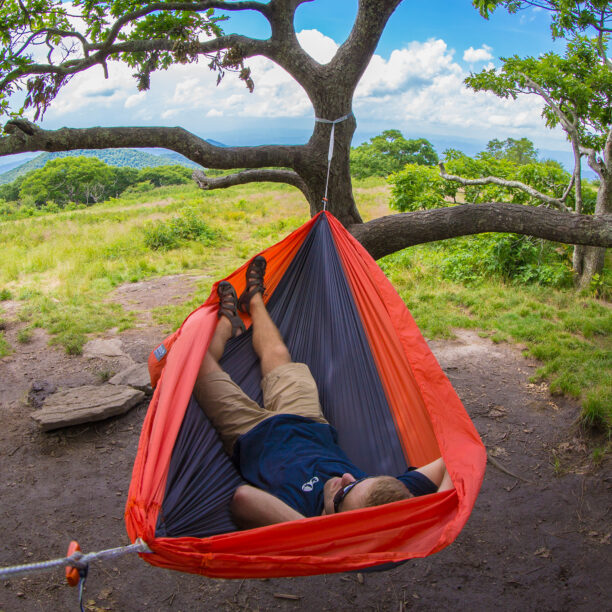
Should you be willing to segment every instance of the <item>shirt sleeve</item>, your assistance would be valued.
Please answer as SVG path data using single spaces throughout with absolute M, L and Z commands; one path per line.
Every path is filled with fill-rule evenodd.
M 403 474 L 397 477 L 408 489 L 414 496 L 421 496 L 437 492 L 437 487 L 430 479 L 418 471 L 413 467 L 411 467 Z

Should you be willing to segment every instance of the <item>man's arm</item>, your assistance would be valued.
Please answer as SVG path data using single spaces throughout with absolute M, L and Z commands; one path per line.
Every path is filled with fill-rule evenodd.
M 273 495 L 250 485 L 241 485 L 235 492 L 230 507 L 231 512 L 235 522 L 241 529 L 247 529 L 279 523 L 300 519 L 305 517 Z
M 437 491 L 442 491 L 454 488 L 454 486 L 446 469 L 442 456 L 436 460 L 426 465 L 421 467 L 416 470 L 424 475 L 428 478 L 438 487 Z

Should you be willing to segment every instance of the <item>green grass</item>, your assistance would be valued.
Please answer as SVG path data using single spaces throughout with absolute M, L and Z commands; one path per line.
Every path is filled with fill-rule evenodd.
M 495 342 L 514 341 L 527 346 L 526 354 L 540 360 L 542 364 L 533 377 L 534 381 L 547 381 L 553 394 L 564 395 L 583 400 L 582 421 L 584 425 L 605 431 L 609 436 L 612 430 L 612 309 L 609 303 L 568 290 L 557 290 L 537 285 L 507 285 L 495 278 L 483 278 L 477 285 L 456 283 L 444 279 L 440 273 L 438 247 L 423 245 L 387 257 L 379 262 L 407 304 L 423 333 L 429 338 L 452 337 L 454 328 L 481 329 Z
M 4 331 L 0 329 L 0 358 L 4 357 L 12 353 L 12 349 L 10 345 L 6 339 Z
M 251 256 L 281 239 L 308 219 L 308 210 L 300 193 L 289 185 L 254 184 L 207 192 L 186 184 L 136 193 L 85 209 L 50 213 L 0 222 L 0 241 L 3 245 L 3 262 L 0 268 L 0 309 L 2 300 L 20 300 L 20 318 L 25 324 L 17 341 L 27 342 L 34 327 L 45 328 L 54 342 L 72 354 L 79 354 L 88 337 L 113 328 L 125 329 L 134 324 L 134 317 L 110 299 L 113 289 L 123 284 L 171 274 L 207 275 L 197 282 L 195 296 L 186 304 L 161 306 L 153 311 L 154 320 L 170 330 L 177 328 L 188 314 L 208 297 L 213 280 L 224 277 Z M 497 342 L 522 342 L 528 354 L 543 362 L 534 379 L 548 381 L 552 392 L 581 399 L 584 424 L 612 432 L 612 343 L 612 311 L 609 303 L 593 296 L 610 297 L 612 261 L 587 295 L 580 295 L 571 289 L 555 289 L 538 285 L 511 284 L 494 273 L 455 274 L 465 252 L 459 246 L 472 244 L 465 238 L 411 248 L 383 259 L 379 263 L 409 307 L 423 333 L 430 338 L 451 338 L 457 328 L 473 329 Z M 364 220 L 388 214 L 388 186 L 380 178 L 354 182 L 356 201 Z M 0 330 L 0 358 L 12 350 Z M 477 269 L 479 257 L 472 257 L 470 264 Z M 484 254 L 484 241 L 478 246 Z

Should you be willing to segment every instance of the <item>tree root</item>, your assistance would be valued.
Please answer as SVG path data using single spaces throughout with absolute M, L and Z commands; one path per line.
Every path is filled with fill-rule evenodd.
M 498 469 L 504 473 L 525 483 L 534 484 L 533 482 L 518 475 L 514 473 L 507 469 L 499 462 L 487 451 L 487 458 L 488 462 Z

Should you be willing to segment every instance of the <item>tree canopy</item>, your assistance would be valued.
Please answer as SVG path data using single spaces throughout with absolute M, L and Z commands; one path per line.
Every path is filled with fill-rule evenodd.
M 580 213 L 584 211 L 581 174 L 581 157 L 586 156 L 590 167 L 599 177 L 600 185 L 594 210 L 596 216 L 612 214 L 612 62 L 608 56 L 609 35 L 612 31 L 612 9 L 609 2 L 604 0 L 475 0 L 474 3 L 486 18 L 500 5 L 512 13 L 528 7 L 537 7 L 549 11 L 552 16 L 551 29 L 554 37 L 564 37 L 568 39 L 566 51 L 563 57 L 551 52 L 538 57 L 519 57 L 503 58 L 502 70 L 485 70 L 466 79 L 466 83 L 475 90 L 490 91 L 503 98 L 515 98 L 520 94 L 538 95 L 544 101 L 543 116 L 549 127 L 561 126 L 570 141 L 574 157 L 574 168 L 572 180 L 575 190 L 575 210 Z M 579 286 L 586 286 L 594 275 L 603 269 L 605 254 L 604 249 L 588 249 L 577 247 L 574 253 L 574 266 Z
M 57 0 L 10 0 L 0 5 L 0 110 L 7 119 L 0 142 L 0 156 L 28 151 L 146 147 L 162 147 L 174 150 L 203 167 L 217 169 L 247 169 L 230 175 L 215 177 L 197 173 L 197 184 L 207 190 L 256 181 L 273 181 L 291 184 L 302 191 L 313 215 L 323 208 L 323 194 L 327 194 L 327 207 L 376 256 L 423 241 L 478 231 L 486 231 L 499 225 L 498 203 L 491 203 L 490 213 L 470 209 L 444 210 L 445 218 L 458 220 L 441 227 L 439 219 L 425 211 L 410 212 L 410 219 L 394 218 L 391 225 L 373 221 L 363 223 L 353 197 L 350 170 L 350 152 L 356 121 L 351 108 L 354 92 L 375 51 L 386 24 L 401 0 L 360 0 L 351 32 L 327 64 L 319 64 L 299 45 L 293 20 L 298 6 L 309 0 L 229 1 L 225 0 L 125 2 L 121 0 L 76 0 L 70 4 Z M 246 63 L 257 55 L 275 62 L 300 84 L 310 100 L 316 118 L 311 137 L 305 145 L 242 147 L 219 147 L 179 127 L 117 127 L 46 130 L 23 118 L 23 108 L 33 109 L 37 121 L 72 76 L 100 65 L 109 72 L 115 62 L 123 62 L 134 69 L 137 89 L 148 89 L 152 72 L 169 69 L 175 64 L 199 62 L 222 78 L 227 71 L 235 71 L 250 89 L 254 84 Z M 612 223 L 587 219 L 565 220 L 566 239 L 590 244 L 612 244 Z M 256 11 L 270 25 L 270 38 L 260 39 L 222 31 L 226 14 Z M 525 211 L 521 207 L 503 210 L 504 230 L 536 233 L 544 237 L 564 235 L 546 223 L 525 222 Z M 334 134 L 333 155 L 328 169 L 328 153 L 332 129 Z M 22 88 L 26 92 L 22 102 L 17 94 Z
M 506 159 L 520 165 L 536 162 L 538 155 L 533 142 L 527 138 L 514 139 L 509 137 L 502 141 L 498 139 L 493 139 L 488 142 L 485 151 L 497 159 Z

